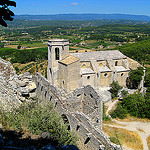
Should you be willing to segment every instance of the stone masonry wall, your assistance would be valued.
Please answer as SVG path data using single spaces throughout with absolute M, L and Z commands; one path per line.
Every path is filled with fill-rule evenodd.
M 29 75 L 31 74 L 27 72 L 24 74 L 17 75 L 13 67 L 10 62 L 4 60 L 0 58 L 0 107 L 7 111 L 9 111 L 21 105 L 23 101 L 26 101 L 31 100 L 36 97 L 36 93 L 34 92 L 36 87 L 35 83 L 32 80 L 32 75 Z
M 102 129 L 102 101 L 101 101 L 99 96 L 98 95 L 94 90 L 94 89 L 89 86 L 77 89 L 71 93 L 67 94 L 63 91 L 61 91 L 56 87 L 51 85 L 41 74 L 37 73 L 37 74 L 38 75 L 34 76 L 34 80 L 36 83 L 37 88 L 36 91 L 37 96 L 42 103 L 44 103 L 48 101 L 52 101 L 54 105 L 54 106 L 63 117 L 68 120 L 69 124 L 69 128 L 75 132 L 83 146 L 83 149 L 94 150 L 100 150 L 105 148 L 108 149 L 108 148 L 113 149 L 120 149 L 120 147 L 111 143 L 108 138 L 104 135 L 101 129 Z M 84 105 L 88 106 L 89 105 L 91 107 L 84 108 Z

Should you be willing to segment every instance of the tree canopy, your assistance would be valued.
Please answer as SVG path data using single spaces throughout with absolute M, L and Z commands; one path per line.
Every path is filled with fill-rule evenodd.
M 7 20 L 12 21 L 14 18 L 11 17 L 14 16 L 14 13 L 7 7 L 12 6 L 16 7 L 16 2 L 8 0 L 1 0 L 0 3 L 1 7 L 0 8 L 0 24 L 3 26 L 7 27 L 7 23 L 4 21 Z

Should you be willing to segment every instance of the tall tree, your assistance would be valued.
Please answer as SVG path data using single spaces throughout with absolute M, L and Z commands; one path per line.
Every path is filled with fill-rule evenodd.
M 7 7 L 12 6 L 16 7 L 16 2 L 8 0 L 0 0 L 0 6 L 1 4 L 0 9 L 0 24 L 3 26 L 7 27 L 7 23 L 4 21 L 7 20 L 12 21 L 14 18 L 11 17 L 14 16 L 14 13 Z

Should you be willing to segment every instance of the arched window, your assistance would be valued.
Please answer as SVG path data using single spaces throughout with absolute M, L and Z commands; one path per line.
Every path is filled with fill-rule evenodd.
M 99 65 L 99 67 L 102 67 L 103 66 L 101 62 Z
M 88 81 L 90 78 L 90 76 L 87 76 Z
M 118 66 L 118 61 L 115 61 L 115 66 Z
M 106 73 L 104 75 L 106 78 L 108 74 Z
M 58 60 L 59 60 L 59 48 L 55 48 L 55 59 Z
M 122 76 L 125 74 L 121 73 L 121 77 Z
M 84 64 L 83 63 L 82 68 L 86 68 L 86 65 Z
M 65 125 L 66 123 L 68 127 L 67 130 L 71 130 L 70 129 L 69 121 L 66 115 L 64 114 L 63 113 L 62 117 Z

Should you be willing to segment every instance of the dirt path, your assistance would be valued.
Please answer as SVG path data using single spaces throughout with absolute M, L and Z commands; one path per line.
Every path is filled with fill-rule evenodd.
M 107 101 L 109 102 L 105 103 L 105 107 L 106 105 L 108 107 L 106 113 L 106 115 L 108 115 L 110 111 L 114 108 L 119 101 L 117 100 L 113 101 Z
M 113 119 L 111 120 L 119 125 L 118 126 L 117 125 L 105 124 L 111 127 L 113 127 L 125 129 L 130 131 L 134 131 L 138 133 L 140 136 L 142 140 L 143 144 L 143 149 L 145 150 L 149 150 L 147 140 L 148 136 L 150 136 L 150 122 L 146 122 L 146 123 L 138 121 L 126 122 L 119 121 L 115 119 Z M 110 102 L 109 105 L 107 105 L 108 108 L 106 112 L 107 112 L 107 115 L 111 109 L 115 106 L 117 102 Z M 119 126 L 120 125 L 122 125 L 124 126 Z

